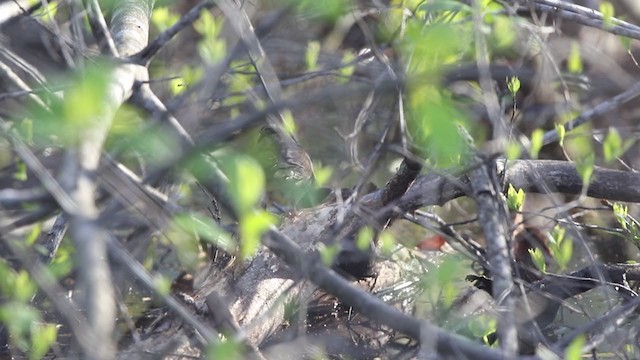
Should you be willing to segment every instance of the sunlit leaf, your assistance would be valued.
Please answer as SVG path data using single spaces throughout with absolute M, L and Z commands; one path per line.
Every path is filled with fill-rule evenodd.
M 554 256 L 561 270 L 565 270 L 572 258 L 573 252 L 573 243 L 570 237 L 566 237 L 559 245 L 557 254 L 554 252 Z
M 555 127 L 556 131 L 558 135 L 559 140 L 559 144 L 562 148 L 564 146 L 564 142 L 566 131 L 564 125 L 560 124 L 556 124 Z
M 576 160 L 576 169 L 578 173 L 581 177 L 583 183 L 583 187 L 589 185 L 594 169 L 594 153 L 586 156 L 581 159 Z
M 594 153 L 592 141 L 592 135 L 591 128 L 588 124 L 574 129 L 567 133 L 573 136 L 565 136 L 564 148 L 572 160 L 584 158 Z
M 181 77 L 174 77 L 176 78 L 172 78 L 169 82 L 169 88 L 172 95 L 177 95 L 183 92 L 186 88 L 184 79 Z
M 583 73 L 583 64 L 580 49 L 580 45 L 576 42 L 572 42 L 570 52 L 567 61 L 567 68 L 569 72 L 574 73 Z
M 528 251 L 533 262 L 537 269 L 544 273 L 545 271 L 546 273 L 546 263 L 544 253 L 540 248 L 535 248 L 533 249 L 528 249 Z
M 240 223 L 241 246 L 240 250 L 242 258 L 247 258 L 252 256 L 258 250 L 262 234 L 277 223 L 278 218 L 272 214 L 262 210 L 248 213 L 241 216 Z
M 53 2 L 47 2 L 40 8 L 35 11 L 32 15 L 33 17 L 38 18 L 46 23 L 50 23 L 54 21 L 60 4 Z
M 608 1 L 604 1 L 600 3 L 599 8 L 603 18 L 603 24 L 605 28 L 611 27 L 613 25 L 614 9 L 613 5 Z
M 168 7 L 164 6 L 159 6 L 161 7 L 156 6 L 153 10 L 151 18 L 153 25 L 157 27 L 161 31 L 165 31 L 171 26 L 179 20 L 179 14 L 171 11 Z
M 333 169 L 329 166 L 323 166 L 320 164 L 314 164 L 314 171 L 316 186 L 319 187 L 323 186 L 328 183 L 328 182 L 331 178 L 333 171 Z
M 382 253 L 386 256 L 390 256 L 393 252 L 396 247 L 397 243 L 396 239 L 391 232 L 387 231 L 383 231 L 379 237 L 378 243 Z
M 290 134 L 295 134 L 297 130 L 297 126 L 292 114 L 290 110 L 286 110 L 282 112 L 283 123 L 285 131 Z
M 264 193 L 265 187 L 265 177 L 261 166 L 253 159 L 247 156 L 238 154 L 232 154 L 221 157 L 220 164 L 223 171 L 229 180 L 229 191 L 237 209 L 240 214 L 247 213 L 251 210 L 258 204 Z
M 25 163 L 19 160 L 16 164 L 16 169 L 14 173 L 13 174 L 13 178 L 18 181 L 26 181 L 28 178 L 27 167 Z
M 0 322 L 2 322 L 9 331 L 12 339 L 12 342 L 25 352 L 29 352 L 29 339 L 31 332 L 31 325 L 40 321 L 40 315 L 37 310 L 23 303 L 15 302 L 9 302 L 3 304 L 0 308 Z
M 170 294 L 171 288 L 171 280 L 165 277 L 160 275 L 156 275 L 155 277 L 154 275 L 153 282 L 154 288 L 159 294 L 163 296 L 167 296 Z
M 561 243 L 565 238 L 566 234 L 566 230 L 564 227 L 560 226 L 555 226 L 552 231 L 551 233 L 551 237 L 549 240 L 552 246 L 553 245 L 557 245 Z
M 468 324 L 469 329 L 475 338 L 484 338 L 491 334 L 496 332 L 497 326 L 497 321 L 493 318 L 485 314 L 480 315 L 472 318 Z
M 36 285 L 31 279 L 28 273 L 24 270 L 20 270 L 16 275 L 14 280 L 14 284 L 13 297 L 17 300 L 23 302 L 27 302 L 31 300 L 37 289 Z
M 26 144 L 33 145 L 33 139 L 34 133 L 33 124 L 33 120 L 31 119 L 26 118 L 21 121 L 19 131 L 22 139 Z
M 436 1 L 422 2 L 418 9 L 429 13 L 438 12 L 461 12 L 471 13 L 472 9 L 470 5 L 458 1 L 450 0 L 434 0 Z
M 31 342 L 32 344 L 29 356 L 30 359 L 40 359 L 44 357 L 57 339 L 58 330 L 56 324 L 50 324 L 34 323 L 31 327 Z
M 242 354 L 244 346 L 243 344 L 232 339 L 226 339 L 228 340 L 213 342 L 207 349 L 207 358 L 211 360 L 233 360 L 243 358 Z
M 627 223 L 628 209 L 626 205 L 618 203 L 614 203 L 613 206 L 613 212 L 618 222 L 622 227 L 623 229 L 627 229 Z
M 344 66 L 339 69 L 339 72 L 342 77 L 337 80 L 342 83 L 347 82 L 349 77 L 354 73 L 355 69 L 355 64 L 352 64 L 356 58 L 356 55 L 350 51 L 346 51 L 343 56 L 342 63 Z M 352 65 L 345 65 L 350 63 Z
M 199 238 L 208 242 L 228 252 L 233 252 L 236 246 L 235 242 L 229 233 L 218 227 L 212 219 L 196 213 L 191 213 L 189 214 L 181 214 L 174 217 L 173 222 L 182 229 L 186 231 L 195 231 Z
M 509 209 L 513 211 L 520 211 L 524 203 L 525 198 L 525 194 L 523 189 L 515 189 L 510 183 L 507 192 L 507 204 Z
M 540 129 L 536 129 L 532 132 L 531 137 L 531 146 L 530 153 L 532 158 L 537 158 L 541 149 L 543 145 L 544 130 Z
M 508 160 L 514 160 L 519 158 L 521 153 L 521 146 L 515 143 L 509 143 L 506 150 L 505 151 L 505 155 Z
M 312 17 L 332 23 L 347 12 L 349 3 L 343 0 L 326 0 L 322 1 L 308 0 L 296 0 L 291 3 L 298 5 L 301 10 Z
M 41 232 L 41 223 L 36 223 L 32 228 L 28 235 L 25 238 L 25 244 L 29 246 L 33 246 L 38 238 Z
M 325 266 L 330 267 L 333 263 L 340 250 L 339 246 L 336 244 L 330 245 L 320 244 L 318 247 L 318 251 L 320 255 L 322 261 Z
M 317 41 L 311 41 L 308 45 L 305 54 L 305 59 L 307 71 L 312 71 L 317 70 L 318 66 L 318 59 L 320 51 L 320 43 Z
M 585 338 L 583 335 L 579 335 L 573 340 L 565 350 L 564 359 L 567 360 L 580 360 L 582 357 L 582 350 L 585 343 Z
M 498 49 L 507 48 L 513 45 L 517 38 L 517 33 L 514 27 L 512 18 L 509 16 L 493 16 L 493 31 L 490 33 L 495 40 L 495 45 Z
M 516 96 L 516 95 L 520 89 L 521 85 L 519 78 L 516 76 L 515 76 L 508 78 L 507 85 L 509 92 L 513 95 L 511 96 Z
M 202 39 L 198 40 L 197 47 L 198 51 L 202 59 L 208 63 L 216 63 L 222 60 L 226 55 L 226 42 L 220 35 L 223 25 L 223 21 L 218 21 L 209 11 L 204 11 L 198 20 L 194 22 L 194 27 L 198 33 L 202 34 Z
M 70 126 L 82 129 L 95 124 L 91 121 L 104 111 L 104 104 L 107 88 L 106 86 L 111 75 L 109 67 L 104 64 L 100 68 L 96 67 L 92 67 L 88 69 L 79 78 L 77 83 L 65 92 L 64 109 L 64 115 L 65 119 Z
M 359 250 L 364 251 L 370 248 L 374 235 L 373 229 L 369 227 L 363 227 L 358 233 L 356 239 L 356 245 Z
M 624 150 L 622 144 L 622 139 L 619 133 L 615 128 L 611 127 L 608 133 L 603 142 L 603 154 L 606 162 L 610 162 L 622 155 Z
M 438 166 L 445 167 L 458 163 L 461 155 L 466 152 L 468 145 L 459 131 L 459 127 L 466 122 L 464 115 L 457 110 L 450 99 L 444 96 L 436 89 L 426 86 L 421 86 L 412 91 L 409 99 L 413 110 L 409 119 L 409 128 L 414 136 L 414 141 L 424 152 L 423 156 L 436 162 Z

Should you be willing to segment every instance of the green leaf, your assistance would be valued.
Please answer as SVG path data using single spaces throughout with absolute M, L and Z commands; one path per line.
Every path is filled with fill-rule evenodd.
M 27 180 L 28 178 L 27 167 L 25 163 L 19 160 L 16 164 L 16 169 L 14 173 L 13 174 L 13 178 L 18 181 L 22 182 Z
M 184 79 L 181 77 L 176 77 L 169 80 L 169 88 L 172 95 L 177 95 L 185 91 L 186 89 L 186 85 Z
M 318 247 L 318 251 L 320 255 L 321 260 L 326 267 L 331 267 L 334 261 L 340 250 L 340 247 L 336 244 L 330 245 L 320 244 Z
M 197 44 L 198 51 L 202 59 L 208 63 L 217 63 L 222 60 L 223 60 L 226 55 L 226 41 L 220 36 L 223 25 L 223 21 L 217 21 L 211 13 L 207 11 L 204 11 L 199 19 L 194 22 L 194 27 L 198 33 L 202 34 L 202 39 Z
M 509 209 L 513 211 L 520 211 L 524 203 L 525 197 L 525 192 L 521 189 L 516 190 L 510 183 L 507 192 L 507 204 Z
M 318 66 L 318 59 L 320 51 L 320 43 L 317 41 L 311 41 L 308 45 L 305 54 L 305 59 L 306 63 L 307 71 L 312 71 L 317 70 Z
M 188 214 L 180 214 L 174 217 L 173 222 L 181 229 L 186 232 L 194 231 L 200 239 L 202 239 L 228 252 L 234 252 L 236 245 L 230 234 L 216 225 L 213 220 L 205 216 L 195 213 L 190 213 Z
M 32 16 L 38 18 L 46 23 L 50 23 L 55 21 L 56 14 L 60 5 L 54 2 L 49 2 L 35 11 Z
M 217 22 L 215 18 L 211 12 L 207 11 L 203 11 L 200 16 L 193 24 L 194 29 L 204 37 L 209 39 L 214 38 L 218 35 L 221 29 L 221 22 Z
M 560 124 L 556 124 L 555 127 L 556 131 L 558 135 L 559 140 L 559 144 L 562 148 L 564 145 L 564 141 L 566 133 L 566 129 L 565 129 L 564 125 Z
M 553 229 L 551 233 L 551 238 L 549 239 L 550 243 L 550 245 L 554 246 L 558 246 L 565 238 L 566 234 L 566 229 L 563 227 L 558 225 L 553 228 Z
M 579 335 L 572 341 L 566 349 L 564 359 L 567 360 L 580 360 L 582 353 L 582 349 L 585 343 L 585 338 L 583 335 Z
M 31 325 L 41 321 L 40 313 L 35 309 L 25 304 L 17 302 L 4 303 L 0 308 L 0 320 L 6 327 L 9 331 L 13 342 L 15 344 L 22 350 L 26 352 L 29 351 L 29 339 L 31 332 Z
M 276 224 L 278 218 L 274 215 L 263 210 L 255 211 L 242 215 L 240 219 L 241 251 L 241 257 L 245 259 L 253 256 L 259 247 L 261 238 L 263 233 Z
M 554 253 L 554 257 L 559 266 L 561 270 L 565 271 L 567 267 L 572 258 L 573 250 L 573 243 L 570 237 L 565 237 L 559 244 L 557 253 Z
M 393 234 L 388 231 L 384 231 L 380 234 L 378 242 L 380 247 L 381 252 L 386 256 L 391 256 L 396 247 L 397 242 Z
M 107 95 L 107 85 L 112 72 L 109 66 L 103 63 L 101 67 L 95 66 L 90 68 L 80 75 L 76 84 L 68 89 L 65 93 L 63 109 L 64 113 L 64 118 L 71 130 L 77 131 L 94 125 L 93 120 L 101 114 L 104 110 L 104 102 Z
M 341 77 L 338 81 L 341 83 L 346 83 L 351 76 L 355 70 L 355 63 L 356 55 L 351 51 L 346 51 L 342 58 L 342 62 L 343 66 L 339 69 L 339 73 Z M 352 65 L 345 65 L 350 64 Z
M 34 132 L 33 125 L 33 121 L 32 119 L 24 118 L 20 123 L 20 134 L 25 143 L 29 145 L 33 145 L 33 138 Z
M 331 178 L 333 172 L 333 168 L 329 166 L 323 166 L 320 164 L 314 164 L 314 172 L 316 185 L 317 187 L 321 187 L 327 184 Z
M 38 238 L 41 232 L 41 223 L 36 223 L 33 227 L 29 233 L 25 238 L 25 244 L 29 246 L 33 246 Z
M 243 358 L 242 354 L 244 345 L 230 338 L 225 341 L 221 341 L 215 342 L 210 345 L 207 350 L 207 358 L 211 360 L 233 360 Z
M 164 6 L 160 7 L 155 7 L 152 13 L 151 20 L 153 25 L 157 27 L 159 31 L 164 31 L 166 30 L 179 20 L 179 16 L 177 12 L 172 12 L 168 7 Z
M 261 167 L 253 158 L 243 155 L 236 155 L 232 154 L 221 156 L 220 163 L 222 169 L 229 180 L 229 191 L 239 214 L 249 213 L 259 202 L 264 194 L 265 186 L 265 177 Z
M 157 275 L 153 277 L 153 284 L 154 288 L 159 294 L 163 296 L 167 296 L 170 295 L 172 281 L 169 279 L 161 275 Z
M 290 0 L 293 4 L 297 4 L 303 12 L 309 14 L 313 17 L 331 23 L 335 22 L 340 17 L 347 13 L 349 2 L 342 0 L 326 0 L 322 1 L 310 0 L 296 0 L 294 1 Z
M 627 53 L 632 56 L 633 56 L 631 52 L 631 38 L 630 38 L 623 36 L 618 36 L 625 50 L 627 50 Z
M 15 282 L 15 273 L 13 269 L 8 265 L 4 259 L 0 259 L 0 294 L 7 296 L 13 294 L 13 290 Z
M 295 134 L 297 130 L 297 126 L 292 114 L 290 110 L 285 110 L 283 111 L 282 112 L 282 117 L 284 129 L 287 133 L 291 134 Z
M 494 40 L 494 46 L 499 49 L 506 49 L 510 48 L 517 39 L 517 33 L 518 33 L 514 27 L 512 18 L 509 16 L 493 16 L 493 31 L 491 32 L 491 36 Z
M 29 274 L 24 270 L 20 270 L 16 275 L 14 284 L 13 297 L 17 300 L 25 303 L 31 301 L 31 300 L 37 289 L 36 285 L 30 278 Z
M 356 240 L 356 245 L 359 250 L 364 251 L 368 250 L 371 246 L 374 236 L 374 230 L 369 227 L 364 227 L 358 232 Z
M 409 128 L 414 137 L 416 145 L 425 153 L 421 154 L 433 161 L 440 167 L 450 166 L 458 163 L 469 145 L 459 130 L 459 126 L 467 129 L 465 116 L 456 109 L 451 99 L 445 94 L 441 94 L 436 88 L 423 86 L 413 91 L 410 97 L 410 102 L 413 110 L 409 119 Z
M 627 218 L 628 214 L 628 210 L 627 206 L 619 203 L 614 203 L 613 206 L 613 212 L 618 222 L 622 227 L 622 228 L 626 230 L 628 222 Z
M 569 72 L 574 73 L 583 73 L 583 66 L 580 49 L 580 46 L 576 41 L 572 42 L 570 52 L 567 61 L 567 67 Z
M 613 25 L 614 9 L 613 5 L 609 2 L 607 1 L 603 1 L 605 2 L 600 3 L 599 9 L 603 17 L 603 22 L 604 28 L 608 28 L 612 26 Z
M 531 137 L 531 147 L 530 154 L 532 158 L 536 159 L 538 156 L 541 149 L 543 145 L 543 141 L 544 131 L 541 129 L 536 129 L 532 132 Z
M 31 344 L 32 342 L 31 350 L 29 356 L 30 359 L 34 360 L 43 358 L 48 352 L 51 347 L 57 339 L 57 326 L 54 324 L 36 324 L 31 325 Z
M 595 155 L 592 153 L 576 161 L 576 168 L 578 173 L 581 177 L 583 183 L 583 187 L 585 187 L 589 184 L 594 168 L 594 163 Z
M 521 146 L 515 143 L 509 143 L 505 152 L 505 155 L 508 160 L 514 160 L 519 158 L 521 153 Z
M 515 76 L 513 77 L 508 78 L 507 83 L 508 89 L 511 94 L 515 97 L 521 87 L 521 85 L 520 81 L 518 77 Z
M 545 271 L 546 273 L 546 262 L 544 253 L 540 248 L 536 248 L 534 249 L 528 249 L 528 251 L 533 262 L 537 269 L 544 273 Z
M 458 1 L 450 0 L 435 0 L 437 1 L 423 2 L 417 9 L 423 11 L 430 13 L 437 12 L 465 12 L 469 14 L 472 12 L 471 6 Z
M 619 133 L 615 128 L 611 127 L 607 135 L 604 140 L 603 145 L 603 154 L 606 162 L 610 162 L 616 159 L 622 155 L 624 150 L 622 144 L 622 140 Z

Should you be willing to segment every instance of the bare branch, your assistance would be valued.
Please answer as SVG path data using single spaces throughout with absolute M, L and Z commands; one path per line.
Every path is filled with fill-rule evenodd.
M 146 66 L 157 53 L 175 36 L 181 31 L 198 19 L 202 11 L 212 8 L 215 4 L 212 0 L 204 0 L 192 8 L 185 14 L 181 18 L 181 19 L 155 38 L 154 40 L 150 41 L 148 45 L 140 51 L 129 58 L 131 62 Z
M 515 298 L 513 293 L 514 287 L 511 268 L 511 258 L 508 243 L 508 218 L 493 161 L 472 171 L 470 176 L 474 199 L 478 209 L 478 218 L 487 242 L 487 254 L 493 281 L 492 294 L 498 305 L 498 335 L 505 357 L 515 356 L 518 350 L 517 331 L 515 319 Z

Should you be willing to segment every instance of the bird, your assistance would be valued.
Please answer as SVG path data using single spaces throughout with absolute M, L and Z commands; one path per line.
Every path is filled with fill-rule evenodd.
M 306 207 L 311 205 L 313 201 L 315 178 L 313 163 L 309 155 L 293 136 L 282 129 L 267 125 L 261 129 L 258 142 L 265 146 L 270 155 L 266 169 L 267 181 L 268 202 L 290 206 L 295 210 L 301 207 Z

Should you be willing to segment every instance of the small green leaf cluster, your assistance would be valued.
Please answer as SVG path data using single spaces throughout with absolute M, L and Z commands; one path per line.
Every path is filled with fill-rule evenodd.
M 260 165 L 251 157 L 240 154 L 225 154 L 217 159 L 221 169 L 228 179 L 228 189 L 239 217 L 240 243 L 240 252 L 243 259 L 251 256 L 257 251 L 262 234 L 277 222 L 276 216 L 258 208 L 265 192 L 266 182 L 264 173 Z
M 194 28 L 202 37 L 198 42 L 197 47 L 199 54 L 204 62 L 210 64 L 214 64 L 223 60 L 227 54 L 227 45 L 225 41 L 221 36 L 221 32 L 223 27 L 224 22 L 215 18 L 211 12 L 204 11 L 201 16 L 194 24 Z
M 25 123 L 20 131 L 30 139 L 33 135 L 33 140 L 37 145 L 50 144 L 74 145 L 78 142 L 78 135 L 90 128 L 101 125 L 100 120 L 105 111 L 105 99 L 108 95 L 109 90 L 108 85 L 109 79 L 113 74 L 113 65 L 106 63 L 100 62 L 90 66 L 64 80 L 65 92 L 64 99 L 52 94 L 42 94 L 48 104 L 49 110 L 35 108 L 33 119 L 37 119 L 37 126 L 32 126 L 27 129 L 29 125 Z
M 606 162 L 611 162 L 615 160 L 621 156 L 633 145 L 634 141 L 633 139 L 629 139 L 623 142 L 623 141 L 619 133 L 615 128 L 611 127 L 608 132 L 608 133 L 603 142 L 603 154 Z
M 573 252 L 573 240 L 567 236 L 565 227 L 555 226 L 550 235 L 548 245 L 553 258 L 560 269 L 562 271 L 566 270 L 568 265 L 572 258 Z
M 526 197 L 524 191 L 521 189 L 516 190 L 510 183 L 507 192 L 507 203 L 509 210 L 514 211 L 521 211 Z
M 14 271 L 5 260 L 0 259 L 0 293 L 4 299 L 4 303 L 0 307 L 0 320 L 5 326 L 11 336 L 12 343 L 27 354 L 30 359 L 40 359 L 44 357 L 57 339 L 57 325 L 43 322 L 40 312 L 29 304 L 37 289 L 36 285 L 25 270 Z
M 172 11 L 166 6 L 160 6 L 154 8 L 152 13 L 151 20 L 152 24 L 160 31 L 165 31 L 179 20 L 179 16 L 177 12 Z
M 613 212 L 615 217 L 617 221 L 625 232 L 627 239 L 631 240 L 640 250 L 640 226 L 639 222 L 628 213 L 628 206 L 618 203 L 613 203 Z

